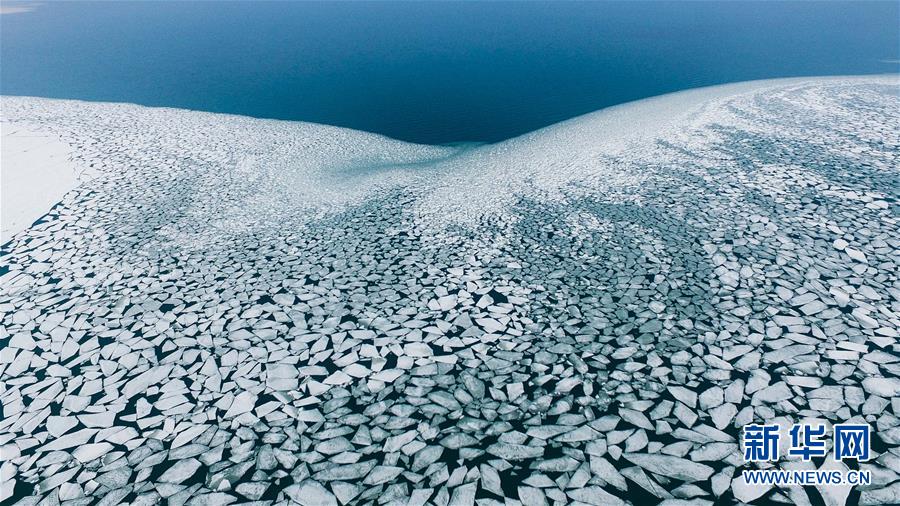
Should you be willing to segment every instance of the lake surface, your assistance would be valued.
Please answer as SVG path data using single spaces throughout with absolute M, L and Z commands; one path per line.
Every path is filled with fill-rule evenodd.
M 4 3 L 4 8 L 23 7 L 27 12 L 0 14 L 0 94 L 127 102 L 339 125 L 422 143 L 494 142 L 611 105 L 678 90 L 721 83 L 774 77 L 898 72 L 900 55 L 900 2 L 609 2 L 587 3 L 549 2 L 401 2 L 304 3 L 292 2 L 163 2 L 95 3 L 71 2 L 36 5 Z

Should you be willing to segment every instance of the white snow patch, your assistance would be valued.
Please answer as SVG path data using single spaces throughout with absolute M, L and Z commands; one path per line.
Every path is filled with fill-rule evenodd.
M 55 135 L 37 126 L 26 123 L 13 123 L 0 121 L 0 224 L 0 243 L 4 243 L 15 234 L 27 228 L 35 221 L 45 214 L 68 192 L 96 175 L 93 171 L 86 170 L 71 160 L 71 147 Z

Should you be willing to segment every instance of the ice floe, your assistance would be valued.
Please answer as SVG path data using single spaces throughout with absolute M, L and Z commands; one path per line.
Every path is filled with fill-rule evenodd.
M 699 504 L 744 502 L 897 504 L 900 500 L 900 408 L 898 168 L 900 164 L 900 84 L 895 76 L 755 81 L 680 93 L 604 110 L 495 145 L 461 148 L 422 146 L 334 127 L 128 105 L 2 97 L 4 173 L 10 136 L 24 128 L 65 143 L 66 163 L 93 170 L 91 179 L 69 180 L 32 226 L 4 231 L 0 279 L 0 500 L 23 504 L 486 504 Z M 749 487 L 743 484 L 740 427 L 751 422 L 790 424 L 802 420 L 867 423 L 873 427 L 873 458 L 857 467 L 872 471 L 874 483 L 852 489 Z M 778 466 L 830 467 L 783 458 Z

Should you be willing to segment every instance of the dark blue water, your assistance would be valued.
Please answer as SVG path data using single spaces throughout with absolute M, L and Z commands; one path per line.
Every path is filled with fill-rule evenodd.
M 120 101 L 340 125 L 423 143 L 500 140 L 610 105 L 691 87 L 770 77 L 897 72 L 900 55 L 900 4 L 893 2 L 758 2 L 622 2 L 576 3 L 548 2 L 273 3 L 211 2 L 50 3 L 37 6 L 32 12 L 0 15 L 0 93 L 107 101 Z

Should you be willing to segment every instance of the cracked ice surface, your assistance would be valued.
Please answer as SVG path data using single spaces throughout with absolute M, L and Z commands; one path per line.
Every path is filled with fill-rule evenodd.
M 610 504 L 752 502 L 897 504 L 900 500 L 900 317 L 898 190 L 900 102 L 896 77 L 779 80 L 731 85 L 669 95 L 587 115 L 506 142 L 462 150 L 414 145 L 339 128 L 165 109 L 3 97 L 3 122 L 38 125 L 71 145 L 75 162 L 100 174 L 67 194 L 47 215 L 4 245 L 0 281 L 1 498 L 26 504 L 153 504 L 366 504 Z M 848 466 L 872 471 L 875 483 L 855 489 L 750 488 L 741 484 L 740 426 L 755 421 L 786 425 L 798 421 L 866 422 L 873 427 L 873 460 Z M 779 468 L 842 468 L 842 463 L 782 459 Z

